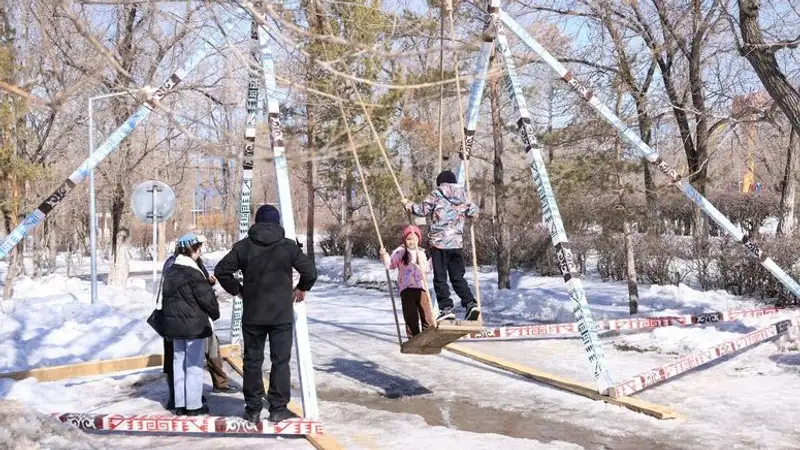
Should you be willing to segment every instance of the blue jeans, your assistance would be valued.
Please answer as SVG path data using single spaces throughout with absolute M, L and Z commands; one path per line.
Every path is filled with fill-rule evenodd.
M 175 407 L 190 410 L 195 410 L 202 407 L 202 397 L 204 381 L 203 365 L 205 356 L 204 351 L 204 339 L 174 339 L 173 371 L 175 398 Z

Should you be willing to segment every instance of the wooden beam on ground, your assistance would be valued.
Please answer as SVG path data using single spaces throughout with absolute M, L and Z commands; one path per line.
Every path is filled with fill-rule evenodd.
M 496 368 L 511 372 L 533 380 L 589 398 L 624 407 L 662 420 L 679 418 L 677 412 L 664 406 L 651 403 L 637 398 L 625 397 L 613 398 L 598 393 L 594 386 L 584 383 L 577 382 L 555 375 L 550 374 L 516 363 L 508 361 L 474 350 L 455 344 L 451 344 L 443 348 L 449 351 Z
M 19 381 L 32 376 L 41 382 L 47 382 L 80 377 L 93 376 L 126 371 L 144 369 L 163 365 L 163 354 L 151 354 L 110 360 L 101 360 L 57 366 L 32 369 L 4 374 L 0 374 L 0 378 L 10 378 Z M 222 357 L 230 356 L 236 346 L 232 345 L 219 346 Z
M 304 436 L 309 443 L 318 450 L 341 450 L 345 448 L 339 444 L 333 436 L 326 434 L 308 434 Z M 243 362 L 241 358 L 237 356 L 226 356 L 225 359 L 228 363 L 240 376 L 244 377 L 243 368 Z M 292 400 L 288 405 L 288 409 L 299 417 L 303 417 L 302 407 Z M 265 392 L 268 388 L 269 384 L 268 379 L 264 378 Z
M 453 321 L 452 324 L 444 323 L 440 323 L 435 327 L 429 328 L 405 342 L 401 346 L 401 353 L 408 354 L 435 355 L 440 353 L 443 347 L 471 333 L 482 331 L 479 321 Z

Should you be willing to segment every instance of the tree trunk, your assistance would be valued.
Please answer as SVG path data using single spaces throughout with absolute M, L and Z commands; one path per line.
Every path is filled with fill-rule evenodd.
M 498 289 L 511 289 L 510 274 L 510 238 L 506 218 L 506 198 L 503 159 L 504 148 L 503 135 L 503 126 L 500 108 L 498 80 L 496 76 L 489 82 L 489 93 L 491 108 L 493 141 L 494 147 L 494 174 L 493 185 L 495 214 L 494 215 L 494 232 L 496 244 L 496 253 L 498 276 Z M 497 66 L 496 59 L 492 59 L 492 66 Z
M 22 255 L 21 242 L 11 251 L 9 256 L 4 288 L 3 293 L 3 300 L 10 300 L 14 293 L 13 288 L 14 281 L 20 272 L 20 267 L 22 264 L 23 259 Z
M 343 269 L 343 280 L 349 280 L 352 275 L 352 249 L 353 245 L 352 238 L 352 216 L 354 211 L 353 196 L 353 179 L 352 175 L 348 175 L 344 184 L 344 194 L 345 198 L 343 232 L 344 236 Z
M 702 42 L 696 37 L 692 42 L 691 52 L 689 60 L 689 79 L 692 102 L 695 112 L 695 151 L 693 157 L 689 161 L 690 179 L 695 189 L 702 195 L 706 196 L 708 147 L 709 134 L 708 119 L 706 112 L 702 75 L 701 48 Z M 708 218 L 700 208 L 694 208 L 694 235 L 699 238 L 701 244 L 699 257 L 706 256 L 708 248 Z
M 115 187 L 112 199 L 111 212 L 111 242 L 112 258 L 109 279 L 109 283 L 118 286 L 125 287 L 127 283 L 128 269 L 128 254 L 129 246 L 127 243 L 128 238 L 127 231 L 122 226 L 122 218 L 126 204 L 124 187 L 121 183 L 117 183 Z
M 644 181 L 647 216 L 646 229 L 641 231 L 656 234 L 661 233 L 661 222 L 659 216 L 659 207 L 657 190 L 651 169 L 649 161 L 643 159 L 643 175 Z
M 72 260 L 75 246 L 73 241 L 67 245 L 66 264 L 66 277 L 69 278 L 72 276 Z
M 122 218 L 126 203 L 124 183 L 128 183 L 132 172 L 135 166 L 131 166 L 128 158 L 131 153 L 131 142 L 127 140 L 122 142 L 121 147 L 116 153 L 121 155 L 120 170 L 116 172 L 115 179 L 106 181 L 114 184 L 111 205 L 111 245 L 112 259 L 109 274 L 109 282 L 121 286 L 126 286 L 128 273 L 128 263 L 129 233 L 127 229 L 122 232 Z M 135 40 L 134 36 L 139 10 L 138 5 L 131 5 L 123 7 L 123 15 L 119 24 L 120 38 L 116 47 L 122 67 L 129 73 L 133 73 L 135 58 L 134 44 Z M 118 97 L 111 99 L 112 109 L 117 123 L 123 123 L 131 114 L 124 99 Z M 132 80 L 125 76 L 118 74 L 115 78 L 115 83 L 122 86 L 128 85 Z
M 626 211 L 623 225 L 624 229 L 624 244 L 626 255 L 626 268 L 629 304 L 629 314 L 633 315 L 638 313 L 638 306 L 639 300 L 635 256 L 633 241 L 633 237 L 634 231 L 630 220 L 628 220 Z
M 638 291 L 636 267 L 636 263 L 633 242 L 633 228 L 627 202 L 627 187 L 624 183 L 624 178 L 621 172 L 618 177 L 619 203 L 622 207 L 621 209 L 623 225 L 623 237 L 626 261 L 626 273 L 629 302 L 629 311 L 630 315 L 638 313 Z M 619 163 L 618 168 L 620 172 L 624 170 L 622 164 L 623 159 L 621 138 L 618 134 L 615 139 L 615 148 L 617 159 Z M 640 117 L 640 132 L 649 142 L 650 132 L 650 126 L 649 117 L 645 116 Z M 621 113 L 623 95 L 621 86 L 618 86 L 617 99 L 615 106 L 615 112 L 618 117 Z M 644 104 L 640 101 L 637 101 L 637 107 Z
M 308 102 L 306 106 L 307 118 L 307 136 L 309 161 L 306 163 L 307 177 L 307 206 L 306 229 L 306 253 L 313 263 L 315 259 L 314 247 L 315 243 L 314 235 L 315 229 L 315 207 L 316 163 L 316 143 L 314 135 L 313 110 Z
M 40 277 L 44 274 L 47 263 L 46 250 L 46 243 L 49 232 L 52 217 L 48 217 L 43 220 L 38 238 L 33 240 L 33 277 L 36 278 Z
M 23 263 L 23 259 L 22 242 L 13 248 L 9 255 L 7 270 L 3 293 L 3 300 L 8 300 L 14 295 L 13 287 L 14 281 L 21 271 L 20 268 Z
M 692 136 L 690 123 L 687 113 L 689 109 L 680 96 L 677 91 L 671 68 L 671 62 L 660 58 L 657 58 L 665 90 L 672 105 L 673 112 L 687 159 L 690 175 L 689 179 L 697 191 L 705 197 L 705 189 L 707 164 L 703 164 L 706 156 L 706 148 L 700 148 L 700 129 L 701 118 L 699 110 L 696 114 L 697 122 L 695 129 L 698 133 L 698 145 L 696 146 Z M 704 213 L 695 207 L 692 218 L 692 231 L 697 237 L 701 237 L 704 229 L 706 230 Z M 702 83 L 702 79 L 690 68 L 690 78 L 693 100 L 695 97 L 695 91 L 699 91 L 702 105 L 702 88 L 694 83 Z
M 164 261 L 166 258 L 166 229 L 167 221 L 158 224 L 157 249 L 157 257 L 159 261 Z
M 346 211 L 347 203 L 346 195 L 345 191 L 346 185 L 346 175 L 343 175 L 340 171 L 340 178 L 339 183 L 340 189 L 339 196 L 340 210 L 338 219 L 340 226 L 344 227 L 346 221 L 347 215 Z
M 22 244 L 24 243 L 24 239 L 10 251 L 3 295 L 3 300 L 9 300 L 13 294 L 13 283 L 20 271 L 20 267 L 24 260 Z M 10 211 L 4 208 L 4 222 L 7 235 L 11 233 L 13 229 L 13 224 L 20 215 L 20 194 L 19 183 L 15 175 L 11 174 L 9 182 L 11 186 L 11 206 Z
M 315 244 L 314 234 L 315 228 L 316 187 L 317 182 L 316 143 L 315 117 L 312 103 L 311 94 L 309 91 L 306 104 L 307 124 L 307 143 L 309 160 L 306 165 L 307 175 L 307 198 L 306 239 L 307 255 L 315 262 L 314 248 Z M 325 34 L 325 18 L 322 7 L 314 0 L 304 0 L 300 3 L 306 10 L 307 20 L 313 33 L 320 35 Z M 306 78 L 308 82 L 319 81 L 318 73 L 315 69 L 314 61 L 309 60 L 306 70 Z
M 800 142 L 800 129 L 793 128 L 790 138 L 789 146 L 787 150 L 787 156 L 781 192 L 780 205 L 781 216 L 778 223 L 777 232 L 780 235 L 791 235 L 794 228 L 795 222 L 795 207 L 796 185 L 794 170 L 794 164 L 795 152 Z
M 221 210 L 224 216 L 228 216 L 229 211 L 228 211 L 230 191 L 234 181 L 231 176 L 231 172 L 229 168 L 228 160 L 224 159 L 221 162 L 221 176 L 222 180 L 221 199 Z M 232 130 L 230 126 L 227 130 L 230 134 Z
M 621 79 L 635 102 L 640 137 L 646 144 L 650 144 L 652 133 L 652 121 L 647 104 L 647 93 L 652 85 L 653 76 L 657 63 L 652 61 L 644 81 L 640 84 L 635 76 L 626 52 L 626 47 L 623 41 L 622 35 L 618 30 L 607 11 L 602 13 L 603 21 L 614 43 L 616 49 L 615 53 L 619 66 Z M 641 158 L 643 165 L 643 172 L 647 213 L 647 219 L 644 224 L 640 224 L 640 231 L 658 233 L 659 226 L 657 194 L 649 163 L 646 158 Z M 618 101 L 622 100 L 618 96 Z
M 759 25 L 759 14 L 760 0 L 739 0 L 739 18 L 741 31 L 744 44 L 741 50 L 744 56 L 751 65 L 771 97 L 781 108 L 788 118 L 795 130 L 800 130 L 800 93 L 789 81 L 781 71 L 775 54 L 778 49 L 786 47 L 797 47 L 797 43 L 774 46 L 767 45 Z
M 118 242 L 116 246 L 116 254 L 114 258 L 114 262 L 111 266 L 108 278 L 108 284 L 124 288 L 127 287 L 127 281 L 129 273 L 129 256 L 130 246 L 129 241 L 130 235 L 128 229 L 122 228 L 118 230 Z
M 649 161 L 642 157 L 647 217 L 644 228 L 641 232 L 658 233 L 659 225 L 659 216 L 658 197 L 654 180 L 652 174 Z M 636 104 L 639 129 L 641 139 L 647 144 L 650 145 L 652 134 L 652 120 L 647 112 L 646 103 L 646 99 L 642 96 L 636 96 L 635 100 Z
M 19 270 L 18 275 L 21 274 L 25 276 L 29 276 L 29 272 L 27 268 L 24 263 L 24 257 L 26 250 L 26 241 L 23 239 L 18 245 L 20 258 L 18 268 Z M 30 179 L 26 179 L 24 185 L 23 194 L 23 198 L 30 198 L 31 192 L 33 190 Z M 22 216 L 21 218 L 18 211 L 17 219 L 22 221 Z
M 3 300 L 8 300 L 13 294 L 13 282 L 17 274 L 16 254 L 21 253 L 21 249 L 22 241 L 12 249 L 8 256 L 8 266 L 4 282 Z M 3 208 L 3 216 L 6 234 L 7 236 L 12 230 L 11 226 L 13 222 L 12 217 L 13 215 L 7 209 Z
M 546 132 L 548 136 L 552 133 L 554 126 L 554 108 L 553 104 L 555 100 L 556 95 L 555 86 L 551 83 L 548 90 L 548 122 Z M 547 145 L 548 159 L 548 163 L 552 163 L 554 158 L 554 145 Z M 493 121 L 494 119 L 494 107 L 492 111 L 493 115 Z
M 125 205 L 124 188 L 121 183 L 117 183 L 113 194 L 111 208 L 111 240 L 112 262 L 116 262 L 118 250 L 119 239 L 119 235 L 121 228 L 121 223 Z

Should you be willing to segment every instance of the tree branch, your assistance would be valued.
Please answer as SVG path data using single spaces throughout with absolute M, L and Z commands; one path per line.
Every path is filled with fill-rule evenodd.
M 800 44 L 800 34 L 796 39 L 779 41 L 774 43 L 757 43 L 745 44 L 743 47 L 743 51 L 747 52 L 751 51 L 760 50 L 768 52 L 773 53 L 777 52 L 779 50 L 788 48 L 792 49 L 796 49 Z M 737 38 L 738 41 L 738 35 Z
M 575 63 L 587 66 L 607 72 L 617 74 L 620 72 L 617 68 L 593 62 L 578 58 L 558 58 L 559 61 L 563 63 Z

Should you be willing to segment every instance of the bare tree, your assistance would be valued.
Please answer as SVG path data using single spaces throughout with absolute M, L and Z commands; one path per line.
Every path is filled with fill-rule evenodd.
M 0 33 L 2 40 L 0 47 L 0 78 L 6 86 L 19 86 L 16 92 L 5 90 L 0 96 L 2 104 L 2 136 L 0 144 L 0 183 L 3 187 L 0 197 L 0 209 L 2 213 L 5 231 L 9 233 L 30 206 L 30 202 L 40 200 L 40 183 L 31 183 L 35 178 L 42 179 L 57 169 L 51 166 L 51 156 L 61 154 L 72 138 L 71 134 L 75 128 L 73 111 L 63 105 L 63 94 L 75 81 L 69 70 L 52 70 L 60 63 L 54 58 L 48 35 L 40 31 L 48 29 L 38 13 L 41 6 L 37 1 L 16 3 L 2 2 L 0 6 Z M 55 251 L 50 251 L 53 240 L 50 232 L 58 218 L 50 215 L 41 227 L 32 247 L 37 254 L 47 249 L 47 258 L 34 258 L 34 275 L 44 266 L 53 267 L 55 262 Z M 11 251 L 4 293 L 5 298 L 11 295 L 14 277 L 25 270 L 22 257 L 26 245 L 24 241 Z M 47 106 L 31 104 L 17 94 L 28 90 L 37 85 L 40 95 L 50 100 Z
M 629 314 L 633 315 L 638 313 L 638 307 L 639 301 L 634 243 L 634 236 L 635 232 L 633 223 L 633 219 L 628 202 L 632 189 L 625 182 L 623 177 L 620 173 L 617 177 L 619 197 L 619 204 L 622 215 L 623 229 L 623 236 L 625 252 L 626 275 L 628 291 L 629 307 Z M 617 166 L 624 164 L 623 159 L 621 137 L 617 134 L 615 137 L 615 150 L 617 157 Z M 615 106 L 615 112 L 618 116 L 621 115 L 622 105 L 622 87 L 618 85 L 617 92 L 617 100 Z M 646 130 L 649 139 L 649 125 Z M 637 101 L 637 113 L 639 109 L 639 104 Z
M 655 70 L 657 66 L 655 60 L 651 60 L 646 66 L 643 76 L 637 77 L 636 61 L 639 59 L 635 53 L 629 57 L 630 42 L 625 42 L 623 37 L 607 10 L 600 9 L 599 13 L 603 24 L 611 38 L 615 51 L 615 58 L 619 69 L 617 74 L 634 100 L 636 108 L 636 116 L 640 137 L 648 146 L 651 141 L 653 122 L 649 107 L 648 95 L 653 84 Z M 648 216 L 647 229 L 654 233 L 658 233 L 658 199 L 655 185 L 648 161 L 642 159 L 646 203 Z M 635 285 L 635 267 L 634 269 L 634 281 Z M 630 226 L 626 222 L 626 227 Z
M 652 0 L 652 9 L 645 10 L 642 3 L 629 3 L 629 11 L 617 11 L 632 27 L 645 42 L 658 66 L 663 84 L 672 108 L 688 164 L 689 179 L 702 195 L 706 194 L 710 138 L 713 132 L 726 123 L 725 119 L 713 122 L 706 95 L 707 84 L 704 80 L 705 55 L 710 49 L 724 22 L 724 8 L 717 0 L 709 6 L 698 0 L 687 3 L 664 0 Z M 699 209 L 695 209 L 693 234 L 704 240 L 708 233 L 706 218 Z
M 796 184 L 795 170 L 796 168 L 795 160 L 800 146 L 800 129 L 792 127 L 791 133 L 788 146 L 786 153 L 786 161 L 783 179 L 781 186 L 780 211 L 780 216 L 777 229 L 777 234 L 791 234 L 795 227 Z
M 800 35 L 792 39 L 770 42 L 766 41 L 759 22 L 761 2 L 757 0 L 738 0 L 739 12 L 739 23 L 742 41 L 735 39 L 740 52 L 751 65 L 769 94 L 779 106 L 790 122 L 791 134 L 786 156 L 786 161 L 783 180 L 781 184 L 781 214 L 777 231 L 782 234 L 790 234 L 794 227 L 795 188 L 796 183 L 794 159 L 797 151 L 798 139 L 797 133 L 800 132 L 800 92 L 789 81 L 779 65 L 776 53 L 784 49 L 796 49 L 800 43 Z
M 317 117 L 314 113 L 314 101 L 310 93 L 308 93 L 306 103 L 306 145 L 309 155 L 309 159 L 306 163 L 306 190 L 307 196 L 306 239 L 307 254 L 313 261 L 315 257 L 314 247 L 316 196 L 317 168 L 316 157 L 317 153 L 316 124 Z M 303 0 L 304 6 L 311 31 L 318 34 L 324 34 L 324 18 L 316 0 Z M 306 83 L 310 84 L 319 79 L 322 75 L 310 58 L 306 65 Z
M 493 173 L 494 211 L 493 219 L 498 277 L 498 289 L 511 289 L 510 277 L 511 251 L 510 236 L 507 223 L 506 190 L 504 166 L 503 162 L 504 154 L 503 121 L 500 109 L 500 100 L 499 77 L 495 74 L 488 82 L 488 92 L 491 108 L 491 115 L 492 135 L 494 147 Z M 491 66 L 495 68 L 498 66 L 496 58 L 492 58 Z
M 761 2 L 757 0 L 738 0 L 739 8 L 739 21 L 742 39 L 742 44 L 737 43 L 741 53 L 751 65 L 769 94 L 780 106 L 795 130 L 800 129 L 800 92 L 789 81 L 779 66 L 775 53 L 783 49 L 796 49 L 800 44 L 800 35 L 792 39 L 770 43 L 766 42 L 759 24 L 759 14 Z
M 531 3 L 531 8 L 575 20 L 583 20 L 600 25 L 602 33 L 597 44 L 603 45 L 605 35 L 610 37 L 613 60 L 609 62 L 602 52 L 593 51 L 588 57 L 564 59 L 598 70 L 605 77 L 614 76 L 621 79 L 634 102 L 640 137 L 647 143 L 651 141 L 655 107 L 659 96 L 654 87 L 662 87 L 674 119 L 688 166 L 688 178 L 701 194 L 705 195 L 708 182 L 708 164 L 713 135 L 728 122 L 728 118 L 714 110 L 726 96 L 724 87 L 717 85 L 726 78 L 717 75 L 721 55 L 726 54 L 728 44 L 723 36 L 725 21 L 724 6 L 721 0 L 703 1 L 650 0 L 635 2 L 598 2 L 582 0 L 577 3 L 553 0 L 549 6 Z M 647 164 L 643 164 L 648 221 L 652 228 L 657 221 L 658 207 L 655 182 Z M 693 233 L 701 237 L 707 235 L 707 220 L 698 208 L 694 213 Z M 649 50 L 650 60 L 642 58 L 644 49 Z

